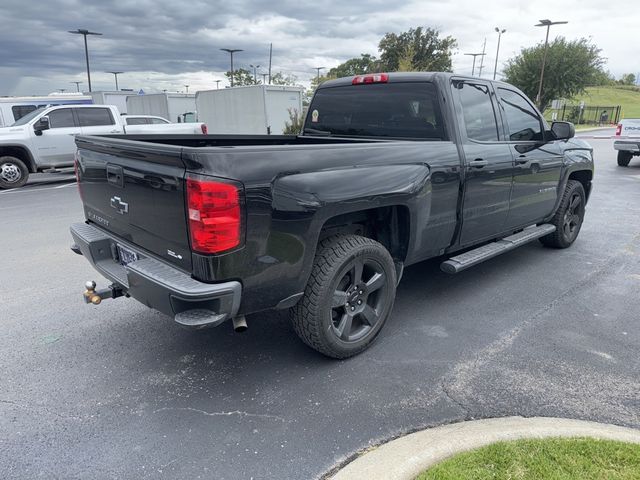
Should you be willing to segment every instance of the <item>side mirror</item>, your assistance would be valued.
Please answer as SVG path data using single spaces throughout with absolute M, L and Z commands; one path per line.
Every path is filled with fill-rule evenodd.
M 558 121 L 551 124 L 551 130 L 556 140 L 567 140 L 575 136 L 575 127 L 573 123 L 569 122 Z
M 45 115 L 46 116 L 42 116 L 34 125 L 34 128 L 36 135 L 41 135 L 43 130 L 47 130 L 50 128 L 49 117 Z

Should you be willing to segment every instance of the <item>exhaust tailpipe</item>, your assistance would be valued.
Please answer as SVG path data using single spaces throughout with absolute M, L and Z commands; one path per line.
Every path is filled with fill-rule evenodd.
M 248 327 L 245 316 L 241 315 L 243 316 L 238 316 L 233 318 L 233 327 L 235 332 L 240 333 L 245 332 L 248 328 Z

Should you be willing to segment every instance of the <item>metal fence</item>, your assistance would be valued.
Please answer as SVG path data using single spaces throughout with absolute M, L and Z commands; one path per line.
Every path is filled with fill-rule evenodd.
M 621 106 L 598 106 L 576 105 L 565 105 L 556 109 L 551 109 L 547 111 L 545 116 L 550 120 L 566 121 L 571 122 L 577 125 L 601 125 L 616 124 L 619 122 L 621 113 Z

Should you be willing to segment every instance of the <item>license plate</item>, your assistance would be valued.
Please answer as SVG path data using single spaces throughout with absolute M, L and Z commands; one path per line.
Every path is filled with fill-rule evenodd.
M 122 265 L 126 265 L 139 259 L 137 253 L 127 248 L 120 245 L 116 245 L 118 254 L 119 262 Z

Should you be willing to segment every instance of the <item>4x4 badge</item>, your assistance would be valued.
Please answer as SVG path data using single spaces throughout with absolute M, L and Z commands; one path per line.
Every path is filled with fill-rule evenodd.
M 112 196 L 114 197 L 111 197 L 110 202 L 111 207 L 115 209 L 119 214 L 123 215 L 128 213 L 128 209 L 129 207 L 128 203 L 122 201 L 120 197 L 116 196 Z

